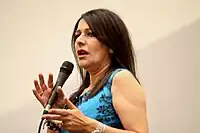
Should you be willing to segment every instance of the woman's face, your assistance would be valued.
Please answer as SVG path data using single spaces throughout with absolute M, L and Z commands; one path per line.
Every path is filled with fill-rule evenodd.
M 78 27 L 74 34 L 75 40 L 75 54 L 77 58 L 79 66 L 89 71 L 90 70 L 94 71 L 92 70 L 98 69 L 101 67 L 102 67 L 108 63 L 109 63 L 110 56 L 109 55 L 108 48 L 104 45 L 94 36 L 93 37 L 93 33 L 84 19 L 81 19 L 79 22 Z

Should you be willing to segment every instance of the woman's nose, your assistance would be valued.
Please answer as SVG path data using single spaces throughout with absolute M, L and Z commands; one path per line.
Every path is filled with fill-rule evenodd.
M 81 35 L 76 39 L 76 43 L 79 45 L 85 45 L 86 41 L 83 35 Z

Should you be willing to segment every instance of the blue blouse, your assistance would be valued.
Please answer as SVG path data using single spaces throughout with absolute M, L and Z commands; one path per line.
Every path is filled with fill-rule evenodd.
M 117 69 L 113 71 L 107 81 L 103 87 L 96 95 L 92 97 L 87 100 L 84 98 L 91 92 L 89 91 L 80 96 L 76 105 L 77 107 L 84 115 L 94 119 L 107 125 L 116 128 L 123 129 L 122 123 L 121 123 L 119 118 L 115 110 L 114 109 L 112 102 L 112 97 L 111 90 L 112 80 L 114 76 L 117 72 L 121 71 L 123 69 Z M 64 131 L 59 132 L 62 133 L 68 133 L 70 132 Z

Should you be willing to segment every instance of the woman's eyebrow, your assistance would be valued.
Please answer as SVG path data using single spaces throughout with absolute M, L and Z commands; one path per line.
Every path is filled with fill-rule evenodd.
M 87 28 L 82 31 L 91 31 L 91 29 L 89 28 Z M 82 30 L 78 29 L 74 32 L 82 32 L 80 31 Z

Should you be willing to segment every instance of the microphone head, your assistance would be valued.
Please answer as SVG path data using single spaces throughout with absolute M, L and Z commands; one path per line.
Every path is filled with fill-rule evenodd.
M 60 68 L 60 72 L 67 73 L 65 74 L 70 75 L 71 74 L 74 67 L 74 66 L 71 62 L 67 61 L 64 61 L 61 67 Z

